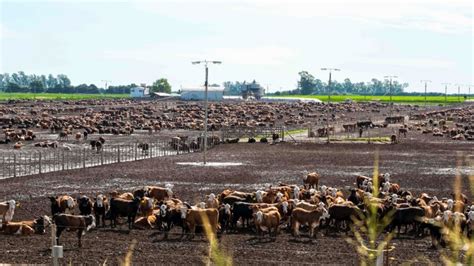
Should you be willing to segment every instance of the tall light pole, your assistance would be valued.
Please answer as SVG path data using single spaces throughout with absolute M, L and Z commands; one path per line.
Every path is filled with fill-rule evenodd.
M 105 90 L 109 89 L 108 88 L 108 83 L 109 83 L 113 82 L 109 80 L 102 80 L 100 81 L 105 82 Z
M 458 102 L 460 102 L 460 90 L 461 84 L 456 84 L 457 87 L 458 85 L 458 95 L 457 93 L 458 97 Z
M 432 81 L 430 80 L 420 80 L 422 81 L 419 81 L 423 83 L 424 81 L 425 88 L 424 86 L 425 90 L 424 95 L 425 107 L 427 104 L 427 83 Z
M 442 85 L 445 85 L 445 106 L 447 106 L 447 91 L 448 85 L 451 85 L 451 83 L 442 83 Z
M 330 133 L 329 126 L 329 117 L 330 105 L 329 107 L 331 92 L 331 83 L 332 71 L 340 71 L 340 69 L 336 68 L 321 68 L 322 71 L 329 71 L 329 78 L 327 90 L 328 96 L 328 109 L 326 110 L 327 114 L 327 143 L 330 143 L 330 136 L 329 131 Z
M 340 69 L 336 68 L 321 68 L 322 71 L 329 71 L 329 79 L 327 92 L 328 94 L 328 103 L 330 102 L 330 98 L 331 94 L 330 95 L 331 83 L 332 71 L 340 71 Z
M 205 68 L 205 105 L 205 110 L 204 127 L 203 156 L 203 162 L 204 166 L 207 162 L 206 160 L 207 150 L 207 143 L 208 113 L 208 64 L 220 64 L 223 62 L 219 61 L 212 61 L 204 60 L 202 61 L 193 61 L 192 64 L 204 64 Z
M 383 77 L 386 79 L 389 79 L 390 83 L 389 82 L 389 87 L 390 103 L 390 115 L 389 115 L 391 118 L 392 114 L 392 110 L 393 106 L 392 99 L 392 79 L 398 78 L 398 76 L 392 75 L 388 75 Z

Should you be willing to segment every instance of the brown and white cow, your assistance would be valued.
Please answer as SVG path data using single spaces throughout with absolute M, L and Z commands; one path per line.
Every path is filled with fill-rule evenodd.
M 198 226 L 204 226 L 204 222 L 207 221 L 209 224 L 211 231 L 216 235 L 219 228 L 219 214 L 218 210 L 213 208 L 209 209 L 193 209 L 188 206 L 182 206 L 180 210 L 183 223 L 189 230 L 191 234 L 190 237 L 194 237 L 196 228 Z
M 69 231 L 77 231 L 78 243 L 79 248 L 82 246 L 81 239 L 82 235 L 87 231 L 95 227 L 95 217 L 92 215 L 85 216 L 65 214 L 59 214 L 53 217 L 54 224 L 56 225 L 56 237 L 57 245 L 59 245 L 59 239 L 62 232 L 66 229 Z

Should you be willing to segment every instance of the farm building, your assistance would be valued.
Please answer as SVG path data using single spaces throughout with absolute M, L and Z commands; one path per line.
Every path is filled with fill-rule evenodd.
M 205 100 L 205 88 L 203 87 L 197 87 L 195 88 L 183 88 L 181 91 L 181 100 Z M 223 100 L 223 98 L 224 88 L 220 87 L 208 87 L 208 100 L 213 101 L 219 101 Z
M 136 98 L 149 97 L 149 89 L 145 87 L 135 87 L 130 89 L 130 95 L 132 98 Z

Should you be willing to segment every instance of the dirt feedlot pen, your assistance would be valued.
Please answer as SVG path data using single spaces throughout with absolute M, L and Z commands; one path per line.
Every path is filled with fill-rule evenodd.
M 176 150 L 170 145 L 170 141 L 166 140 L 159 140 L 148 143 L 149 147 L 147 151 L 140 148 L 138 143 L 123 144 L 117 145 L 105 145 L 100 152 L 87 148 L 73 150 L 59 149 L 47 149 L 39 151 L 16 151 L 12 153 L 4 154 L 0 155 L 0 179 L 59 171 L 84 168 L 116 163 L 141 160 L 143 159 L 178 155 L 198 150 L 180 150 L 178 145 Z M 212 148 L 213 144 L 208 142 L 208 148 Z

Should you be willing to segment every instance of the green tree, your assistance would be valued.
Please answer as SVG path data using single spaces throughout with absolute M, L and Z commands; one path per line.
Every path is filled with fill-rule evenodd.
M 36 80 L 31 81 L 29 85 L 31 92 L 36 93 L 40 93 L 44 92 L 44 86 L 40 79 L 36 79 Z
M 301 91 L 301 94 L 307 95 L 313 93 L 315 88 L 315 81 L 314 76 L 310 74 L 306 71 L 302 71 L 298 73 L 300 75 L 300 79 L 298 82 L 298 87 Z
M 158 92 L 171 93 L 171 85 L 169 84 L 167 79 L 163 78 L 160 79 L 155 81 L 152 86 L 151 88 L 152 92 Z

